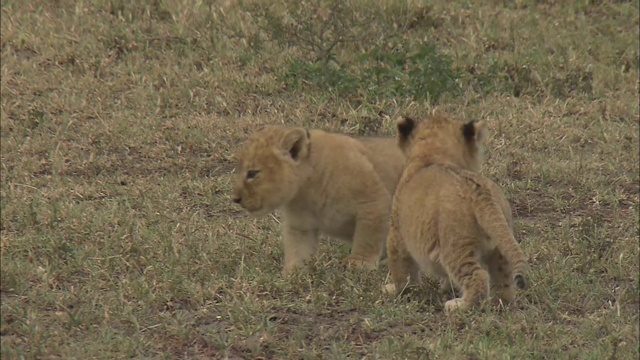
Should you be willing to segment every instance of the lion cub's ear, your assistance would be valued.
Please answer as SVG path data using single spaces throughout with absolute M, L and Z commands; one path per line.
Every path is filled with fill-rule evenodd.
M 486 124 L 484 121 L 475 121 L 475 120 L 467 123 L 462 126 L 462 133 L 464 137 L 467 142 L 471 142 L 472 141 L 479 145 L 483 143 L 488 136 L 488 132 Z
M 309 135 L 308 131 L 302 128 L 295 128 L 288 131 L 284 136 L 281 145 L 281 149 L 289 156 L 295 161 L 305 158 L 308 154 L 309 144 Z
M 398 131 L 398 144 L 400 148 L 404 151 L 406 151 L 409 143 L 409 139 L 411 136 L 416 125 L 414 120 L 405 116 L 401 116 L 396 119 L 396 124 Z
M 398 131 L 399 134 L 402 139 L 408 139 L 408 138 L 412 133 L 416 125 L 414 120 L 408 117 L 404 116 L 401 116 L 397 118 L 396 123 Z

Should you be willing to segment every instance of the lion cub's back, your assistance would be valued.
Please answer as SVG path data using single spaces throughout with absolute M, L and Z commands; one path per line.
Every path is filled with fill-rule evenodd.
M 315 181 L 323 181 L 322 188 L 327 189 L 332 188 L 331 193 L 337 196 L 344 196 L 350 193 L 349 197 L 357 196 L 362 197 L 368 197 L 377 196 L 374 189 L 380 184 L 380 190 L 387 184 L 382 183 L 386 177 L 388 182 L 393 182 L 393 175 L 387 174 L 386 165 L 376 157 L 370 149 L 361 142 L 350 136 L 318 130 L 311 130 L 310 134 L 311 144 L 311 163 L 317 176 Z
M 442 170 L 435 168 L 425 168 L 414 174 L 407 182 L 403 182 L 394 202 L 394 208 L 397 213 L 400 230 L 407 239 L 417 239 L 426 237 L 433 240 L 438 237 L 442 228 L 454 228 L 462 232 L 476 233 L 480 231 L 475 220 L 473 205 L 473 187 L 465 181 Z
M 397 139 L 393 138 L 386 138 L 362 137 L 357 139 L 366 147 L 366 156 L 373 165 L 376 172 L 382 179 L 390 194 L 393 195 L 397 184 L 403 172 L 405 163 L 405 157 L 397 143 Z

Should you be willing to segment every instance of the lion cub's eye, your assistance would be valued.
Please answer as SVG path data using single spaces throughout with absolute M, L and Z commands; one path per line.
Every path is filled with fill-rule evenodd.
M 250 179 L 254 179 L 258 174 L 261 171 L 257 170 L 249 170 L 248 172 L 247 170 L 246 178 L 250 180 Z

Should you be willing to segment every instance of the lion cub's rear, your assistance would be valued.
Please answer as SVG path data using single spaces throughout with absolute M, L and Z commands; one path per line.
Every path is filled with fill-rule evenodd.
M 488 298 L 490 286 L 500 300 L 509 303 L 515 296 L 514 284 L 521 288 L 525 287 L 526 258 L 515 239 L 512 230 L 510 207 L 500 188 L 494 182 L 476 173 L 480 169 L 482 144 L 487 135 L 487 130 L 483 122 L 458 123 L 443 116 L 434 116 L 419 123 L 407 118 L 398 119 L 399 145 L 407 157 L 406 167 L 395 193 L 392 206 L 391 222 L 387 243 L 390 270 L 393 283 L 386 286 L 388 292 L 396 293 L 419 282 L 420 272 L 442 279 L 449 279 L 462 290 L 462 297 L 445 302 L 445 311 L 462 310 L 479 304 Z
M 348 261 L 351 265 L 372 269 L 376 266 L 384 251 L 392 194 L 404 168 L 404 156 L 393 138 L 362 138 L 357 140 L 344 135 L 330 133 L 319 130 L 309 130 L 279 126 L 269 126 L 252 135 L 237 154 L 238 164 L 233 200 L 255 216 L 263 216 L 277 209 L 282 209 L 285 260 L 282 274 L 286 276 L 316 253 L 319 232 L 352 242 L 352 250 Z

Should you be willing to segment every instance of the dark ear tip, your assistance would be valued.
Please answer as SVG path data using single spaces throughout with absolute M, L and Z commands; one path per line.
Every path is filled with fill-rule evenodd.
M 397 120 L 398 125 L 402 125 L 404 124 L 408 125 L 411 124 L 411 125 L 415 123 L 415 122 L 412 118 L 405 116 L 400 116 Z
M 477 121 L 473 120 L 464 124 L 462 128 L 463 135 L 465 139 L 470 140 L 474 138 L 476 134 L 476 128 L 475 128 Z
M 403 116 L 397 120 L 397 127 L 400 134 L 404 137 L 408 137 L 411 133 L 413 130 L 415 126 L 415 121 L 409 117 Z
M 290 147 L 288 149 L 290 155 L 293 160 L 298 160 L 299 155 L 303 148 L 305 142 L 309 141 L 310 135 L 308 129 L 300 127 L 289 133 L 288 135 L 290 143 L 286 146 Z

